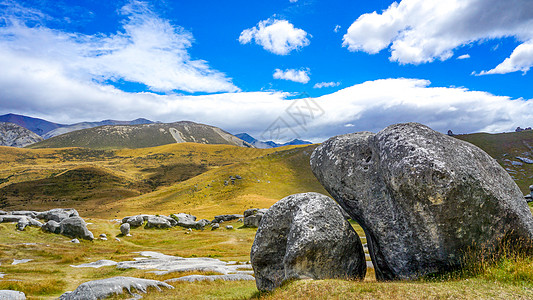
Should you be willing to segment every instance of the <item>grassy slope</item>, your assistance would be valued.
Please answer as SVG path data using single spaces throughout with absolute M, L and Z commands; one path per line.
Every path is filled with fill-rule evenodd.
M 150 278 L 161 280 L 188 274 L 173 274 L 162 277 L 136 270 L 117 271 L 113 266 L 97 269 L 74 269 L 68 265 L 95 261 L 99 259 L 128 260 L 136 256 L 134 251 L 149 250 L 183 256 L 209 256 L 229 260 L 245 261 L 249 259 L 249 251 L 255 232 L 251 229 L 193 231 L 190 235 L 180 228 L 160 231 L 156 230 L 132 229 L 133 237 L 121 237 L 121 243 L 112 240 L 118 232 L 118 225 L 106 219 L 144 212 L 165 214 L 177 212 L 190 212 L 202 218 L 209 218 L 222 213 L 240 213 L 248 207 L 267 207 L 287 195 L 298 192 L 315 191 L 325 193 L 310 171 L 308 160 L 313 147 L 287 147 L 280 149 L 248 149 L 221 145 L 174 144 L 153 148 L 113 150 L 64 149 L 44 149 L 36 150 L 0 148 L 0 181 L 5 180 L 0 189 L 17 182 L 61 179 L 70 170 L 91 170 L 127 182 L 140 196 L 96 200 L 91 199 L 69 203 L 80 210 L 82 217 L 91 216 L 89 228 L 96 234 L 107 233 L 110 241 L 83 242 L 78 245 L 69 243 L 66 237 L 43 233 L 33 228 L 23 232 L 14 231 L 14 224 L 0 224 L 0 273 L 7 274 L 0 283 L 0 289 L 7 288 L 22 290 L 32 299 L 51 299 L 85 281 L 116 276 L 128 276 Z M 376 282 L 370 269 L 364 282 L 333 280 L 292 282 L 271 294 L 258 294 L 254 282 L 175 283 L 176 290 L 149 293 L 144 299 L 236 299 L 260 298 L 269 299 L 337 299 L 341 298 L 390 299 L 494 298 L 499 299 L 519 298 L 528 299 L 533 298 L 533 261 L 504 262 L 477 276 L 447 280 L 403 282 Z M 514 136 L 507 143 L 491 136 L 460 136 L 483 148 L 505 145 L 505 150 L 487 151 L 492 155 L 523 153 Z M 13 259 L 34 258 L 33 262 L 13 266 L 9 264 Z M 241 175 L 243 179 L 224 186 L 229 176 Z M 159 182 L 153 192 L 150 180 Z M 202 171 L 200 175 L 188 178 L 196 172 Z M 236 229 L 241 223 L 231 222 Z M 36 245 L 23 245 L 30 242 Z
M 474 144 L 484 150 L 495 159 L 509 172 L 524 194 L 529 193 L 529 185 L 533 185 L 533 164 L 522 163 L 522 165 L 513 165 L 511 161 L 517 162 L 521 162 L 516 156 L 528 158 L 533 160 L 533 131 L 527 131 L 496 134 L 480 133 L 455 136 L 458 138 Z
M 210 218 L 216 214 L 228 212 L 239 213 L 250 207 L 267 207 L 283 197 L 298 192 L 313 191 L 326 193 L 311 172 L 308 161 L 314 146 L 290 146 L 273 149 L 258 149 L 219 145 L 209 145 L 187 143 L 168 145 L 152 148 L 113 150 L 93 150 L 80 148 L 35 150 L 4 148 L 0 152 L 0 178 L 5 181 L 0 187 L 0 209 L 29 209 L 42 210 L 60 206 L 77 208 L 84 216 L 111 218 L 142 212 L 151 213 L 175 213 L 179 209 Z M 228 177 L 240 175 L 241 179 L 232 184 Z

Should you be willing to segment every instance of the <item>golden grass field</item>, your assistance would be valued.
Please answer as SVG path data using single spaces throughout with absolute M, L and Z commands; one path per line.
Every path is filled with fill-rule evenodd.
M 119 223 L 113 220 L 140 213 L 168 215 L 183 212 L 210 219 L 219 214 L 238 213 L 253 207 L 266 208 L 287 195 L 302 192 L 327 193 L 314 177 L 309 166 L 309 157 L 315 146 L 291 146 L 274 149 L 254 149 L 229 146 L 185 143 L 149 148 L 113 150 L 94 150 L 78 148 L 52 149 L 21 149 L 0 147 L 0 210 L 43 210 L 60 207 L 72 207 L 77 209 L 95 236 L 106 232 L 108 240 L 83 241 L 79 244 L 70 243 L 70 238 L 59 235 L 45 233 L 36 228 L 29 228 L 22 232 L 16 231 L 13 223 L 0 223 L 0 274 L 5 274 L 0 280 L 0 288 L 24 291 L 29 299 L 53 299 L 87 281 L 118 276 L 127 276 L 163 280 L 197 273 L 183 273 L 160 276 L 140 270 L 118 270 L 113 266 L 98 268 L 74 268 L 69 266 L 104 259 L 118 261 L 131 260 L 141 251 L 153 251 L 184 257 L 212 257 L 227 261 L 248 261 L 250 249 L 255 235 L 255 229 L 241 228 L 242 223 L 235 221 L 222 224 L 234 226 L 234 230 L 194 230 L 188 235 L 187 230 L 177 227 L 165 230 L 132 229 L 132 237 L 120 237 Z M 376 282 L 371 268 L 363 282 L 336 280 L 298 281 L 289 283 L 272 293 L 258 293 L 254 282 L 228 282 L 174 283 L 175 289 L 161 292 L 150 290 L 143 299 L 410 299 L 533 299 L 533 259 L 520 256 L 499 259 L 486 264 L 472 272 L 414 281 L 392 282 Z M 12 259 L 34 259 L 27 263 L 11 265 Z M 354 222 L 354 227 L 361 236 L 365 233 Z M 229 176 L 242 176 L 232 184 Z M 126 295 L 115 298 L 127 299 Z

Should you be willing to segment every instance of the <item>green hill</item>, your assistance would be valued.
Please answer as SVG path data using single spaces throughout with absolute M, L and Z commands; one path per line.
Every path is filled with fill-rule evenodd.
M 245 147 L 252 147 L 251 145 L 217 127 L 185 121 L 172 123 L 163 123 L 132 125 L 109 125 L 79 130 L 56 136 L 38 143 L 33 144 L 27 148 L 35 149 L 44 148 L 82 147 L 94 149 L 108 149 L 139 148 L 152 147 L 169 144 L 191 142 L 205 144 L 224 144 Z
M 529 193 L 529 185 L 533 185 L 533 163 L 523 162 L 529 160 L 533 162 L 533 130 L 526 130 L 528 131 L 495 134 L 481 133 L 458 135 L 455 137 L 473 144 L 481 148 L 494 158 L 509 172 L 524 194 Z

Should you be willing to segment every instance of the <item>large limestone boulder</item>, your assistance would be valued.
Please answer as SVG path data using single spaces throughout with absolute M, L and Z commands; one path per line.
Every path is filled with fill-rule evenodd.
M 165 218 L 158 216 L 150 216 L 147 218 L 147 222 L 145 226 L 146 229 L 154 228 L 158 229 L 162 229 L 171 228 L 172 226 L 170 222 Z
M 93 240 L 95 235 L 87 229 L 85 221 L 80 217 L 74 216 L 76 217 L 71 217 L 64 220 L 60 222 L 60 234 L 70 237 L 75 238 L 79 238 L 89 240 Z
M 248 209 L 244 212 L 244 216 L 243 223 L 244 227 L 256 228 L 259 227 L 260 222 L 263 216 L 268 210 L 269 209 L 265 209 L 251 208 L 253 209 Z
M 449 270 L 459 266 L 464 251 L 469 247 L 495 249 L 504 238 L 515 244 L 529 244 L 533 236 L 533 217 L 519 189 L 506 171 L 486 153 L 472 144 L 438 133 L 423 125 L 415 123 L 408 123 L 389 126 L 377 134 L 366 132 L 343 135 L 331 138 L 318 147 L 311 156 L 311 166 L 314 173 L 323 186 L 365 231 L 377 278 L 383 280 L 416 278 L 422 275 Z
M 251 251 L 251 261 L 255 274 L 257 288 L 262 291 L 269 291 L 279 287 L 285 280 L 304 278 L 322 279 L 329 278 L 346 278 L 363 279 L 366 272 L 365 256 L 361 242 L 359 238 L 351 226 L 342 215 L 341 208 L 332 198 L 316 193 L 304 193 L 289 196 L 277 202 L 264 215 L 256 235 Z
M 59 234 L 61 231 L 60 223 L 57 222 L 53 220 L 49 220 L 49 221 L 45 223 L 42 227 L 42 229 L 43 231 L 52 233 Z
M 184 213 L 179 213 L 177 214 L 172 214 L 170 217 L 174 219 L 177 223 L 177 226 L 188 228 L 199 229 L 197 230 L 202 229 L 207 225 L 210 223 L 209 220 L 204 219 L 197 221 L 196 220 L 196 216 Z
M 5 300 L 25 300 L 26 298 L 25 294 L 22 292 L 11 290 L 0 290 L 0 299 Z
M 55 208 L 57 209 L 53 209 L 46 211 L 37 213 L 35 218 L 42 219 L 48 221 L 52 220 L 59 223 L 60 222 L 71 217 L 79 217 L 79 213 L 74 209 L 68 208 L 67 209 L 61 208 Z

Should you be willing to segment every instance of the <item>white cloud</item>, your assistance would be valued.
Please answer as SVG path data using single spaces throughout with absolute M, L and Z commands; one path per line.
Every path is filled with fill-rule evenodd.
M 289 0 L 290 3 L 294 3 L 298 2 L 298 0 Z
M 341 26 L 340 25 L 336 25 L 334 29 L 334 32 L 337 33 L 338 33 L 341 28 Z
M 463 54 L 465 55 L 461 55 L 456 58 L 459 60 L 469 59 L 470 57 L 470 55 L 468 54 Z
M 340 85 L 340 82 L 319 82 L 321 83 L 317 83 L 312 87 L 316 89 L 318 88 L 331 87 L 335 87 Z
M 38 14 L 34 13 L 30 20 L 23 15 L 3 13 L 0 17 L 6 20 L 6 26 L 0 27 L 0 50 L 3 55 L 12 55 L 22 59 L 19 66 L 7 61 L 3 62 L 2 69 L 25 68 L 29 71 L 51 77 L 58 76 L 72 77 L 81 80 L 94 80 L 99 82 L 120 80 L 144 84 L 154 91 L 167 92 L 173 91 L 198 92 L 217 92 L 238 90 L 224 74 L 210 68 L 206 61 L 192 59 L 187 51 L 194 41 L 192 34 L 180 27 L 173 25 L 168 21 L 159 17 L 143 2 L 131 1 L 119 11 L 124 18 L 121 31 L 110 35 L 97 34 L 91 35 L 65 32 L 48 28 L 42 24 L 38 26 L 28 26 L 26 22 L 34 22 Z
M 529 0 L 514 0 L 510 1 L 490 0 L 451 0 L 447 1 L 435 0 L 403 0 L 399 4 L 395 2 L 380 14 L 375 12 L 362 15 L 350 26 L 344 37 L 343 45 L 351 51 L 362 51 L 373 54 L 390 47 L 391 54 L 390 60 L 405 64 L 417 64 L 431 62 L 435 60 L 446 60 L 453 56 L 453 49 L 479 41 L 509 37 L 514 37 L 525 44 L 515 50 L 515 52 L 526 52 L 524 48 L 528 48 L 533 37 L 533 2 Z M 500 72 L 510 72 L 514 70 L 519 70 L 523 71 L 531 66 L 533 59 L 531 55 L 524 55 L 519 59 L 509 59 L 507 65 L 500 68 Z
M 530 70 L 531 67 L 533 67 L 533 39 L 528 42 L 522 44 L 515 48 L 511 55 L 507 58 L 500 64 L 493 69 L 488 71 L 482 71 L 479 75 L 492 74 L 504 74 L 517 71 L 521 71 L 525 73 Z
M 268 19 L 259 22 L 257 26 L 243 30 L 239 37 L 239 43 L 244 44 L 250 43 L 255 39 L 255 43 L 261 46 L 266 50 L 275 54 L 282 55 L 288 55 L 292 50 L 297 50 L 309 45 L 308 33 L 301 29 L 295 28 L 294 25 L 285 20 Z
M 287 69 L 284 71 L 280 69 L 276 69 L 273 75 L 274 80 L 275 79 L 286 80 L 305 84 L 309 82 L 310 81 L 309 72 L 310 72 L 308 68 L 304 69 L 297 70 L 293 69 Z

